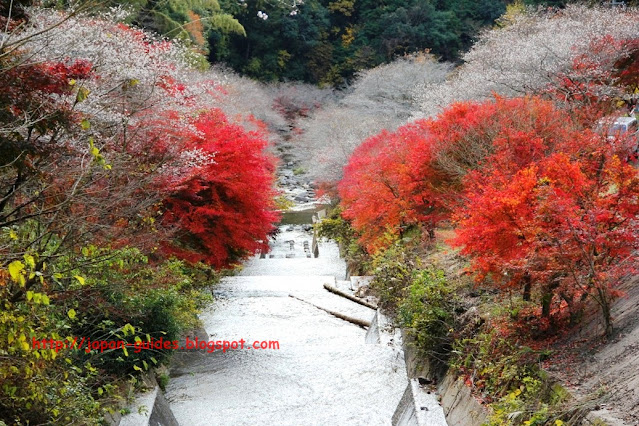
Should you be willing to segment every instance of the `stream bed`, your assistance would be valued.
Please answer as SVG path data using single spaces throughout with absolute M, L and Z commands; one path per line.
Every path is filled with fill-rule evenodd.
M 214 289 L 215 301 L 201 316 L 205 332 L 201 339 L 233 341 L 243 339 L 251 344 L 255 341 L 278 342 L 279 349 L 256 349 L 216 350 L 211 353 L 200 350 L 183 351 L 176 357 L 166 395 L 176 419 L 183 425 L 228 424 L 329 425 L 388 425 L 407 385 L 403 353 L 400 342 L 381 344 L 365 344 L 366 330 L 329 314 L 310 304 L 369 321 L 376 311 L 330 293 L 323 288 L 324 283 L 334 284 L 345 277 L 345 264 L 339 257 L 336 245 L 329 242 L 320 243 L 319 258 L 308 257 L 304 242 L 312 240 L 312 235 L 300 225 L 284 225 L 273 244 L 270 257 L 256 256 L 247 262 L 240 275 L 226 278 Z

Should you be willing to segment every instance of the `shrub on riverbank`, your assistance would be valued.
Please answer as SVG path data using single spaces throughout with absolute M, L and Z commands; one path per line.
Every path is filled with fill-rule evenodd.
M 82 418 L 84 424 L 98 424 L 108 410 L 117 410 L 125 402 L 120 392 L 125 382 L 143 371 L 149 371 L 167 359 L 172 350 L 154 348 L 137 351 L 133 345 L 151 340 L 177 340 L 180 333 L 196 325 L 198 310 L 208 298 L 202 290 L 216 281 L 205 278 L 207 268 L 190 266 L 178 260 L 152 265 L 136 250 L 98 250 L 94 247 L 86 259 L 107 255 L 109 260 L 73 269 L 73 277 L 63 278 L 59 272 L 53 272 L 56 278 L 43 288 L 29 290 L 25 298 L 12 301 L 7 291 L 13 276 L 5 273 L 0 284 L 0 299 L 5 300 L 0 318 L 0 351 L 3 355 L 0 365 L 0 405 L 2 409 L 0 419 L 12 425 L 46 421 L 56 424 L 66 424 Z M 88 348 L 91 344 L 129 342 L 130 347 Z M 26 275 L 33 273 L 32 265 L 25 261 Z M 56 340 L 60 347 L 51 346 L 50 339 Z M 58 265 L 52 264 L 53 271 L 59 271 Z
M 454 292 L 454 288 L 449 283 L 443 271 L 432 266 L 426 269 L 414 270 L 412 274 L 412 281 L 407 290 L 407 294 L 400 302 L 398 313 L 398 322 L 414 339 L 415 343 L 423 355 L 430 363 L 435 371 L 445 370 L 451 351 L 454 338 L 454 330 L 459 325 L 458 310 L 462 310 L 460 302 Z
M 505 299 L 494 290 L 486 291 L 475 288 L 470 276 L 463 273 L 465 262 L 454 250 L 444 245 L 432 246 L 426 250 L 411 250 L 411 243 L 395 245 L 375 256 L 381 275 L 375 277 L 373 288 L 380 299 L 382 310 L 393 317 L 397 326 L 403 327 L 422 358 L 419 362 L 426 365 L 432 379 L 441 380 L 446 373 L 461 377 L 480 401 L 488 407 L 490 414 L 487 425 L 560 425 L 562 421 L 575 422 L 589 411 L 580 405 L 573 405 L 567 392 L 540 367 L 552 354 L 548 348 L 554 340 L 545 338 L 538 328 L 528 322 L 531 303 L 520 305 L 511 298 Z

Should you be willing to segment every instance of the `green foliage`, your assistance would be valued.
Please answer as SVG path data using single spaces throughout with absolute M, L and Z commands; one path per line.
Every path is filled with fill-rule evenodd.
M 484 325 L 484 331 L 470 338 L 460 339 L 454 344 L 454 356 L 451 360 L 451 367 L 460 370 L 468 385 L 473 386 L 475 392 L 479 393 L 492 410 L 492 415 L 486 424 L 490 426 L 507 425 L 563 425 L 562 417 L 569 415 L 569 410 L 565 410 L 563 404 L 568 400 L 568 393 L 560 386 L 552 382 L 548 376 L 539 366 L 539 362 L 548 354 L 544 351 L 537 351 L 518 343 L 513 336 L 503 336 L 498 325 L 494 323 Z
M 513 339 L 502 336 L 498 330 L 494 328 L 489 331 L 478 334 L 470 338 L 465 338 L 455 342 L 454 349 L 456 357 L 451 360 L 451 367 L 459 369 L 469 377 L 473 377 L 473 385 L 477 391 L 484 392 L 496 399 L 501 398 L 522 385 L 522 380 L 526 377 L 536 377 L 539 373 L 538 364 L 540 357 L 540 353 L 526 346 L 521 346 Z
M 567 399 L 567 393 L 559 385 L 549 386 L 546 379 L 542 377 L 525 376 L 521 381 L 522 383 L 519 388 L 515 389 L 491 405 L 492 413 L 486 425 L 491 426 L 514 425 L 537 426 L 548 425 L 561 426 L 565 424 L 562 419 L 563 411 L 560 406 Z
M 505 336 L 501 330 L 500 320 L 495 319 L 484 325 L 483 331 L 469 338 L 459 339 L 455 342 L 451 367 L 460 371 L 468 384 L 477 392 L 492 409 L 492 414 L 487 425 L 493 426 L 502 425 L 561 425 L 563 416 L 570 415 L 563 405 L 568 400 L 568 393 L 560 386 L 552 381 L 548 375 L 540 368 L 540 361 L 549 355 L 546 351 L 534 350 L 527 346 L 520 344 L 514 336 Z
M 320 222 L 315 225 L 318 237 L 323 238 L 331 239 L 337 242 L 340 248 L 341 254 L 347 261 L 351 265 L 355 266 L 359 271 L 364 271 L 369 269 L 370 259 L 368 255 L 358 242 L 358 237 L 348 221 L 341 216 L 341 211 L 338 207 L 331 210 L 328 216 Z
M 166 391 L 166 386 L 168 385 L 169 381 L 170 378 L 168 374 L 164 373 L 162 373 L 157 377 L 157 381 L 160 388 L 164 391 Z
M 379 298 L 379 306 L 383 309 L 392 314 L 396 313 L 397 309 L 403 302 L 406 297 L 409 286 L 413 283 L 415 264 L 413 257 L 401 241 L 394 244 L 387 249 L 378 252 L 374 255 L 372 264 L 375 277 L 371 283 L 371 287 Z
M 277 196 L 275 199 L 275 204 L 277 209 L 281 211 L 286 211 L 290 209 L 295 206 L 295 203 L 289 199 L 282 195 L 281 196 Z
M 133 343 L 150 339 L 176 340 L 181 332 L 196 325 L 198 308 L 211 297 L 200 290 L 217 281 L 218 275 L 203 265 L 190 266 L 180 261 L 172 260 L 150 265 L 147 258 L 134 248 L 115 249 L 86 246 L 77 253 L 69 252 L 43 268 L 36 255 L 27 254 L 0 270 L 0 337 L 0 419 L 10 424 L 38 423 L 45 419 L 52 423 L 70 423 L 72 419 L 82 419 L 87 424 L 97 424 L 107 408 L 117 400 L 115 384 L 127 375 L 149 369 L 166 359 L 172 350 L 143 349 L 137 352 L 133 348 L 97 350 L 76 349 L 82 339 L 114 341 L 121 340 Z M 76 348 L 54 348 L 33 344 L 44 339 L 72 342 L 76 339 Z M 27 232 L 28 225 L 2 235 L 9 241 L 19 240 Z
M 452 333 L 455 323 L 456 298 L 442 270 L 431 268 L 423 270 L 414 270 L 413 279 L 408 289 L 406 297 L 400 302 L 398 314 L 398 321 L 401 326 L 407 329 L 410 335 L 414 336 L 418 348 L 433 364 L 444 365 L 450 351 L 452 342 Z
M 496 426 L 516 424 L 521 424 L 524 418 L 528 416 L 528 400 L 536 398 L 540 391 L 542 384 L 540 380 L 527 376 L 522 379 L 522 385 L 518 388 L 504 396 L 497 402 L 492 405 L 493 413 L 488 423 L 489 426 Z M 535 425 L 545 425 L 548 419 L 548 407 L 545 403 L 540 408 L 534 412 L 526 424 Z
M 84 336 L 93 340 L 123 340 L 134 345 L 159 340 L 176 341 L 182 331 L 190 329 L 197 325 L 197 314 L 201 306 L 211 298 L 199 289 L 215 282 L 218 276 L 209 272 L 202 266 L 192 267 L 181 261 L 172 260 L 156 265 L 149 265 L 147 258 L 134 248 L 115 251 L 108 250 L 110 257 L 101 268 L 93 268 L 84 272 L 91 285 L 80 291 L 99 303 L 87 305 L 74 301 L 73 306 L 79 319 L 72 324 L 73 335 Z M 172 350 L 151 348 L 139 350 L 109 350 L 104 352 L 85 354 L 81 352 L 79 356 L 91 359 L 94 365 L 119 374 L 144 370 L 165 360 Z M 107 250 L 92 247 L 85 251 L 88 260 L 102 257 Z
M 482 27 L 491 25 L 505 10 L 505 2 L 498 0 L 485 0 L 477 2 L 468 0 L 438 1 L 408 0 L 393 0 L 381 3 L 369 0 L 356 1 L 346 0 L 309 0 L 300 5 L 297 13 L 291 14 L 291 9 L 282 3 L 246 2 L 241 5 L 231 0 L 221 1 L 222 10 L 235 16 L 246 30 L 247 38 L 213 31 L 209 37 L 212 48 L 211 61 L 225 61 L 236 70 L 261 80 L 303 80 L 308 82 L 340 86 L 353 77 L 357 71 L 390 61 L 397 56 L 427 49 L 446 60 L 457 60 L 460 54 L 471 45 L 475 36 Z M 266 12 L 269 18 L 265 21 L 257 16 L 258 11 Z M 281 52 L 286 52 L 286 60 L 282 60 Z
M 215 15 L 211 17 L 209 21 L 214 29 L 224 34 L 234 34 L 246 36 L 246 33 L 242 25 L 233 16 L 228 14 L 221 13 Z
M 51 303 L 50 297 L 42 291 L 29 291 L 21 300 L 11 300 L 8 293 L 9 283 L 30 275 L 34 265 L 27 261 L 19 267 L 14 261 L 12 268 L 0 270 L 0 298 L 2 305 L 0 312 L 0 420 L 10 424 L 39 423 L 44 419 L 49 419 L 54 423 L 69 423 L 71 419 L 84 418 L 88 424 L 96 424 L 93 420 L 99 416 L 99 407 L 92 395 L 91 384 L 95 377 L 95 372 L 90 363 L 69 364 L 70 360 L 62 353 L 50 348 L 33 349 L 32 340 L 51 339 L 62 340 L 66 338 L 70 320 L 67 316 L 64 309 Z

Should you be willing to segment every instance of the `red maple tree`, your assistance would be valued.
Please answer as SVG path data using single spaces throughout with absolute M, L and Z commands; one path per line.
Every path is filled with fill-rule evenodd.
M 220 110 L 210 110 L 199 115 L 194 123 L 198 131 L 185 146 L 207 157 L 173 188 L 164 202 L 163 224 L 177 227 L 176 240 L 164 243 L 165 252 L 193 262 L 203 261 L 216 267 L 227 266 L 258 250 L 267 250 L 267 236 L 274 228 L 273 223 L 279 219 L 273 201 L 274 160 L 263 152 L 267 144 L 259 133 L 245 131 L 241 126 L 230 123 Z
M 493 153 L 486 158 L 486 165 L 465 176 L 464 202 L 456 212 L 457 234 L 454 243 L 463 247 L 462 253 L 468 255 L 481 280 L 489 274 L 496 284 L 511 288 L 523 288 L 525 299 L 530 298 L 531 289 L 538 288 L 543 317 L 549 317 L 553 306 L 558 309 L 566 308 L 574 319 L 581 313 L 585 300 L 590 297 L 600 306 L 608 334 L 612 329 L 610 302 L 618 294 L 614 289 L 620 277 L 632 270 L 634 261 L 631 254 L 639 242 L 634 227 L 638 204 L 639 186 L 635 170 L 623 160 L 627 155 L 619 154 L 617 146 L 588 130 L 579 130 L 572 124 L 568 115 L 539 100 L 532 99 L 524 108 L 532 108 L 537 124 L 529 128 L 521 123 L 513 110 L 513 120 L 500 119 L 503 129 L 493 135 Z M 497 103 L 498 108 L 510 105 Z
M 435 153 L 433 141 L 428 132 L 430 122 L 423 120 L 402 127 L 393 133 L 386 131 L 370 138 L 357 148 L 344 170 L 344 177 L 339 185 L 339 192 L 344 209 L 343 216 L 350 220 L 361 236 L 360 240 L 370 253 L 386 247 L 394 239 L 401 236 L 408 228 L 415 226 L 423 227 L 430 233 L 441 216 L 441 207 L 437 192 L 431 184 L 436 181 L 436 171 L 431 167 Z

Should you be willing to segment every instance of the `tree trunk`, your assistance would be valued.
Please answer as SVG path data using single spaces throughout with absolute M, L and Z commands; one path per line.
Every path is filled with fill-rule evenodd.
M 541 304 L 542 302 L 542 317 L 544 318 L 548 318 L 550 317 L 551 305 L 553 297 L 553 296 L 552 292 L 547 292 L 542 295 Z
M 527 302 L 531 300 L 531 296 L 532 284 L 530 275 L 526 273 L 523 278 L 524 283 L 523 294 L 523 300 Z
M 600 300 L 599 300 L 602 312 L 602 315 L 604 319 L 605 333 L 606 336 L 609 337 L 613 334 L 614 329 L 611 314 L 611 307 L 606 290 L 599 287 L 597 290 Z

